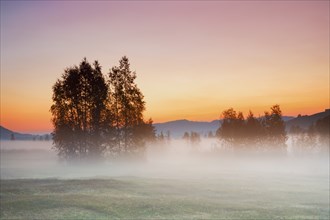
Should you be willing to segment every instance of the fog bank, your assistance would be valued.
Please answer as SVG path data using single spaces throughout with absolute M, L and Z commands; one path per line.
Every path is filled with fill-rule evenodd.
M 219 152 L 213 151 L 217 141 L 203 140 L 199 146 L 192 146 L 181 140 L 172 140 L 169 144 L 160 146 L 153 145 L 148 148 L 145 158 L 133 161 L 129 160 L 109 159 L 94 163 L 81 162 L 77 163 L 70 163 L 59 160 L 55 151 L 51 149 L 52 142 L 24 141 L 1 141 L 1 179 L 32 178 L 63 178 L 67 179 L 76 178 L 103 178 L 131 176 L 136 177 L 163 178 L 185 178 L 206 179 L 219 178 L 230 175 L 234 176 L 255 175 L 265 176 L 284 175 L 317 176 L 321 176 L 329 179 L 329 154 L 312 154 L 296 155 L 291 153 L 280 155 L 270 153 L 256 154 L 249 154 L 241 152 Z

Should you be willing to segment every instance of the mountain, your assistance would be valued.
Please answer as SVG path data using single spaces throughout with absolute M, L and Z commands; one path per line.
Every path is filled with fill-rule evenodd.
M 296 118 L 292 116 L 282 116 L 283 121 L 286 122 L 290 120 Z
M 33 140 L 37 135 L 28 134 L 24 134 L 12 131 L 3 127 L 4 126 L 0 126 L 0 140 L 11 140 L 12 134 L 16 141 L 17 140 Z
M 28 134 L 24 134 L 16 132 L 15 132 L 4 127 L 0 125 L 0 140 L 11 140 L 13 136 L 14 140 L 50 140 L 51 136 L 51 134 L 36 135 Z
M 169 131 L 172 138 L 181 138 L 184 134 L 184 132 L 192 132 L 190 131 L 196 132 L 202 135 L 207 135 L 210 131 L 214 134 L 219 127 L 220 125 L 220 120 L 216 120 L 209 122 L 205 122 L 191 121 L 183 119 L 184 120 L 168 121 L 170 122 L 160 123 L 155 123 L 154 125 L 157 131 L 157 134 L 160 134 L 162 131 L 164 135 L 166 135 L 168 131 Z
M 163 123 L 155 123 L 154 125 L 157 131 L 155 132 L 159 135 L 161 132 L 165 135 L 166 135 L 168 131 L 169 131 L 172 138 L 181 138 L 184 134 L 184 132 L 192 132 L 190 131 L 196 132 L 203 136 L 208 134 L 210 131 L 214 134 L 219 127 L 221 123 L 221 120 L 216 120 L 209 122 L 205 122 L 191 121 L 183 119 L 184 120 L 179 120 L 171 121 Z M 290 126 L 295 123 L 295 117 L 289 116 L 283 116 L 282 119 Z M 311 123 L 313 123 L 324 115 L 323 113 L 317 113 L 321 115 L 318 117 L 314 117 L 311 121 Z M 304 117 L 306 116 L 301 116 Z
M 330 109 L 327 109 L 323 112 L 318 113 L 308 116 L 309 115 L 299 116 L 297 117 L 287 121 L 286 124 L 286 128 L 288 132 L 292 126 L 298 126 L 304 129 L 307 129 L 312 125 L 318 120 L 330 115 Z

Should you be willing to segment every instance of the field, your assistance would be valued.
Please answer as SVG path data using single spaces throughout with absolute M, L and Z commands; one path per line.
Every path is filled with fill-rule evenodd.
M 198 179 L 194 178 L 190 179 L 152 178 L 126 177 L 102 179 L 29 179 L 1 180 L 1 219 L 106 219 L 110 218 L 133 219 L 272 219 L 329 219 L 329 180 L 325 177 L 312 178 L 308 176 L 269 176 L 246 175 L 238 177 L 234 175 L 227 174 L 220 178 Z
M 258 161 L 253 160 L 245 161 L 240 159 L 241 163 L 232 158 L 223 159 L 218 162 L 210 160 L 190 160 L 180 157 L 180 161 L 171 154 L 172 163 L 164 162 L 168 160 L 165 156 L 164 161 L 157 163 L 153 161 L 146 163 L 132 165 L 114 164 L 103 164 L 91 167 L 87 164 L 82 167 L 62 166 L 55 166 L 55 161 L 51 161 L 51 153 L 43 153 L 43 151 L 2 151 L 1 158 L 1 189 L 0 193 L 1 205 L 0 219 L 329 219 L 329 161 L 327 157 L 321 159 L 296 159 L 274 160 L 267 159 Z

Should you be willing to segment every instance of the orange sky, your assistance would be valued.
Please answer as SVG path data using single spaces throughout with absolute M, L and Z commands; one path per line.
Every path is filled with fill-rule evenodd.
M 77 64 L 86 56 L 89 61 L 99 59 L 105 74 L 124 54 L 130 58 L 132 69 L 137 71 L 137 83 L 144 94 L 147 105 L 146 118 L 152 117 L 157 122 L 179 119 L 206 121 L 217 119 L 223 110 L 232 107 L 245 113 L 251 108 L 257 116 L 274 104 L 280 104 L 285 115 L 310 114 L 329 108 L 329 1 L 237 1 L 201 2 L 193 1 L 173 2 L 115 2 L 98 1 L 42 2 L 38 1 L 18 2 L 1 2 L 1 125 L 13 130 L 23 132 L 46 132 L 52 129 L 49 109 L 51 104 L 52 86 L 63 72 L 64 68 Z

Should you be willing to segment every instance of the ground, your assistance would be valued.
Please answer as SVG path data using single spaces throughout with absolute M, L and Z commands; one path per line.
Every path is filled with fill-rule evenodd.
M 329 219 L 329 190 L 327 177 L 294 176 L 281 174 L 277 176 L 273 174 L 259 176 L 253 173 L 242 176 L 227 173 L 222 178 L 164 178 L 130 177 L 87 179 L 23 179 L 1 180 L 1 219 L 117 219 L 247 219 Z
M 9 142 L 0 142 L 0 219 L 40 219 L 44 220 L 51 219 L 263 219 L 329 219 L 329 154 L 300 156 L 291 155 L 284 155 L 277 157 L 273 155 L 259 155 L 207 154 L 191 152 L 189 148 L 185 150 L 184 144 L 176 143 L 172 150 L 150 153 L 145 161 L 129 162 L 115 162 L 111 161 L 93 164 L 69 164 L 59 161 L 55 152 L 49 150 L 51 143 L 47 142 Z

